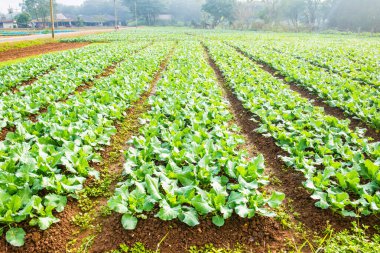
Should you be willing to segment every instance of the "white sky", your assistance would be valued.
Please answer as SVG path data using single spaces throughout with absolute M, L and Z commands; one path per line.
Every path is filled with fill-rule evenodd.
M 2 13 L 6 14 L 9 7 L 10 6 L 15 9 L 20 9 L 19 4 L 23 1 L 21 0 L 0 0 L 0 13 Z M 58 3 L 69 5 L 79 5 L 83 3 L 85 1 L 83 0 L 57 0 Z

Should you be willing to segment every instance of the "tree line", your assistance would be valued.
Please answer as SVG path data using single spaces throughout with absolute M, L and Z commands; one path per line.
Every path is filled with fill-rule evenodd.
M 339 30 L 358 31 L 380 32 L 380 0 L 263 0 L 259 1 L 251 0 L 242 1 L 230 0 L 207 0 L 202 9 L 210 16 L 207 21 L 207 25 L 214 27 L 222 23 L 227 26 L 242 29 L 290 29 L 298 31 L 302 30 L 337 29 Z
M 239 29 L 251 29 L 258 30 L 262 29 L 273 30 L 277 29 L 301 31 L 308 30 L 333 29 L 358 32 L 362 31 L 375 32 L 380 32 L 380 0 L 117 0 L 119 20 L 134 26 L 136 18 L 139 25 L 159 25 L 163 24 L 158 18 L 160 14 L 166 14 L 171 16 L 171 20 L 164 24 L 202 27 L 206 28 L 225 27 Z M 91 16 L 114 15 L 114 0 L 87 0 L 80 6 L 67 6 L 55 3 L 56 12 L 71 16 L 87 15 Z M 45 21 L 49 15 L 49 0 L 24 0 L 22 17 L 25 24 L 32 19 Z

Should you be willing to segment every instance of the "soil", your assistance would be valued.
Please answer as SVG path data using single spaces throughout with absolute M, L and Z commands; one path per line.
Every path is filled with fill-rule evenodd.
M 368 124 L 347 114 L 345 111 L 337 107 L 333 107 L 331 106 L 316 94 L 311 92 L 305 88 L 293 82 L 287 82 L 284 75 L 280 74 L 277 70 L 270 66 L 266 63 L 261 61 L 259 62 L 255 60 L 242 50 L 238 48 L 234 47 L 237 51 L 257 64 L 264 70 L 270 73 L 275 77 L 281 80 L 285 83 L 289 85 L 290 89 L 299 93 L 302 97 L 306 98 L 315 106 L 322 107 L 326 114 L 330 115 L 342 120 L 349 119 L 350 121 L 350 129 L 354 131 L 356 127 L 363 128 L 366 130 L 365 136 L 368 138 L 371 138 L 376 142 L 380 141 L 380 132 L 378 132 Z
M 3 235 L 0 241 L 0 252 L 8 253 L 34 253 L 36 252 L 41 253 L 62 252 L 66 252 L 66 244 L 69 239 L 73 237 L 72 232 L 73 234 L 72 228 L 71 219 L 77 212 L 78 214 L 78 209 L 74 203 L 71 200 L 62 213 L 57 214 L 56 217 L 60 219 L 60 222 L 52 225 L 48 230 L 42 231 L 37 227 L 31 227 L 26 224 L 21 224 L 23 228 L 27 231 L 25 242 L 25 246 L 19 248 L 10 246 L 5 240 Z
M 6 137 L 6 136 L 9 132 L 13 132 L 15 131 L 15 127 L 6 127 L 2 129 L 1 128 L 0 135 L 0 141 L 4 141 Z
M 62 43 L 56 42 L 58 43 L 50 43 L 23 48 L 19 49 L 12 49 L 2 52 L 0 52 L 0 62 L 2 62 L 10 60 L 14 60 L 20 58 L 28 57 L 58 51 L 60 51 L 78 48 L 83 47 L 89 44 L 90 43 Z
M 151 249 L 155 250 L 159 247 L 162 252 L 184 252 L 191 246 L 203 246 L 211 243 L 218 247 L 234 247 L 237 243 L 243 244 L 254 252 L 264 252 L 265 249 L 282 247 L 285 243 L 284 238 L 287 238 L 286 233 L 273 219 L 261 217 L 255 217 L 251 219 L 241 219 L 240 217 L 234 216 L 227 220 L 224 226 L 220 228 L 216 227 L 209 219 L 200 221 L 202 222 L 196 227 L 190 227 L 178 221 L 163 221 L 151 216 L 144 220 L 140 220 L 135 230 L 131 231 L 125 230 L 121 225 L 121 215 L 114 215 L 105 219 L 102 236 L 96 239 L 92 252 L 104 252 L 108 250 L 115 249 L 119 244 L 124 243 L 128 245 L 132 245 L 136 242 L 141 242 Z

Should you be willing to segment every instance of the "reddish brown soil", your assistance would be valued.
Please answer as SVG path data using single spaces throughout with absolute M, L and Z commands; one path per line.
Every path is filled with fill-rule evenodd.
M 43 253 L 51 253 L 53 252 L 58 253 L 62 253 L 66 252 L 66 243 L 73 237 L 72 235 L 73 229 L 72 231 L 71 217 L 78 213 L 78 208 L 70 201 L 63 212 L 56 215 L 57 219 L 58 218 L 62 220 L 60 222 L 53 225 L 46 231 L 42 231 L 37 227 L 31 227 L 27 225 L 22 226 L 27 232 L 24 247 L 13 247 L 8 244 L 5 240 L 3 235 L 0 241 L 0 252 L 8 253 L 36 253 L 34 252 Z
M 89 44 L 90 43 L 46 43 L 48 44 L 37 45 L 19 49 L 12 49 L 2 52 L 0 52 L 0 62 L 11 60 L 38 55 L 58 51 L 60 51 L 72 49 L 83 47 Z
M 147 220 L 140 220 L 137 228 L 133 231 L 127 231 L 121 225 L 121 215 L 114 215 L 104 220 L 103 235 L 97 238 L 91 252 L 104 252 L 108 250 L 115 249 L 119 244 L 123 243 L 130 245 L 136 242 L 143 242 L 147 247 L 155 250 L 160 241 L 167 235 L 161 244 L 159 248 L 162 252 L 184 252 L 191 246 L 201 246 L 211 243 L 219 247 L 234 247 L 237 243 L 245 245 L 254 252 L 263 252 L 267 248 L 277 248 L 281 247 L 285 244 L 286 232 L 281 229 L 277 222 L 269 218 L 257 217 L 250 219 L 241 219 L 240 217 L 234 216 L 227 220 L 224 226 L 220 228 L 216 227 L 209 219 L 201 221 L 201 224 L 193 228 L 186 225 L 178 221 L 164 221 L 150 216 Z
M 3 128 L 0 132 L 0 141 L 1 141 L 5 140 L 6 136 L 9 132 L 13 132 L 15 131 L 15 127 L 5 127 L 7 128 Z
M 341 109 L 337 107 L 332 107 L 325 101 L 316 94 L 311 92 L 305 88 L 301 86 L 296 83 L 286 81 L 285 76 L 281 74 L 275 69 L 266 63 L 261 61 L 259 62 L 254 59 L 248 54 L 240 49 L 236 47 L 234 47 L 237 51 L 251 60 L 260 66 L 264 70 L 270 73 L 275 77 L 282 80 L 284 83 L 288 84 L 290 88 L 294 91 L 298 92 L 301 96 L 308 99 L 315 106 L 322 107 L 326 114 L 333 116 L 339 119 L 350 119 L 350 129 L 354 130 L 357 127 L 366 129 L 365 137 L 372 138 L 375 142 L 380 141 L 380 133 L 378 132 L 368 124 L 360 120 L 356 119 L 349 115 Z
M 282 155 L 286 157 L 287 153 L 277 146 L 274 138 L 267 138 L 260 134 L 254 131 L 260 126 L 260 119 L 244 108 L 242 104 L 233 93 L 231 89 L 226 86 L 226 82 L 221 72 L 210 57 L 210 64 L 214 69 L 221 83 L 222 83 L 228 99 L 237 116 L 236 119 L 244 134 L 249 137 L 249 141 L 264 155 L 267 168 L 269 168 L 271 173 L 281 181 L 281 184 L 273 187 L 286 194 L 286 202 L 293 200 L 290 204 L 299 215 L 295 217 L 312 231 L 319 234 L 326 228 L 326 222 L 329 222 L 335 229 L 340 230 L 351 227 L 351 223 L 355 219 L 345 218 L 328 210 L 323 210 L 314 206 L 314 202 L 310 197 L 310 193 L 301 185 L 305 179 L 302 173 L 298 172 L 291 168 L 288 168 L 282 160 L 277 156 Z M 360 219 L 360 222 L 370 225 L 376 225 L 379 221 L 377 217 L 373 216 Z M 254 118 L 257 122 L 250 120 Z

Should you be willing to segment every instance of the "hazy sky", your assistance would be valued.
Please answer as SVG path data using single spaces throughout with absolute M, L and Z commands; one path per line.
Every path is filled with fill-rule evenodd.
M 23 1 L 21 0 L 0 0 L 0 13 L 7 13 L 7 11 L 9 7 L 10 6 L 15 9 L 20 9 L 19 4 Z M 57 0 L 58 3 L 70 5 L 79 5 L 83 3 L 85 1 L 83 0 Z

